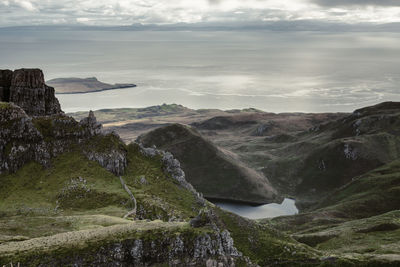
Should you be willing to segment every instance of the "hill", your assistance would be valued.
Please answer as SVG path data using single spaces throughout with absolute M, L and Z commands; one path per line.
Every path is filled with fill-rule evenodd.
M 236 201 L 258 204 L 273 202 L 280 200 L 275 191 L 270 185 L 267 179 L 258 173 L 249 168 L 232 156 L 218 148 L 204 138 L 195 130 L 188 126 L 177 124 L 156 129 L 138 138 L 138 142 L 148 147 L 154 146 L 160 149 L 171 152 L 181 163 L 186 175 L 187 180 L 200 192 L 207 198 L 214 199 Z
M 307 212 L 295 216 L 276 218 L 271 220 L 264 220 L 264 222 L 290 234 L 299 241 L 331 253 L 344 253 L 360 255 L 376 259 L 383 259 L 400 262 L 398 255 L 400 232 L 400 223 L 399 219 L 400 213 L 400 159 L 392 162 L 353 179 L 351 182 L 333 192 Z

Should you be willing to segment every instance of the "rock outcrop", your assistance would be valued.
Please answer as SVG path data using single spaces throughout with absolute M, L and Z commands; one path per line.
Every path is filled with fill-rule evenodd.
M 13 103 L 24 109 L 29 116 L 41 116 L 57 114 L 62 112 L 60 105 L 55 95 L 54 87 L 50 87 L 45 84 L 43 72 L 39 69 L 18 69 L 13 72 L 9 70 L 0 70 L 0 101 Z
M 126 151 L 118 147 L 112 148 L 108 152 L 100 150 L 97 146 L 101 146 L 101 138 L 113 138 L 112 134 L 104 135 L 101 134 L 101 125 L 97 123 L 93 113 L 89 113 L 89 117 L 79 122 L 72 118 L 63 114 L 49 116 L 29 117 L 23 109 L 11 103 L 0 103 L 0 174 L 6 172 L 13 173 L 30 161 L 35 161 L 46 167 L 50 166 L 51 158 L 63 153 L 70 151 L 73 147 L 78 145 L 84 148 L 84 154 L 91 160 L 96 161 L 105 168 L 116 175 L 121 175 L 126 167 Z M 118 143 L 119 138 L 117 138 L 114 143 Z
M 61 234 L 57 236 L 43 237 L 36 240 L 43 243 L 55 244 L 53 246 L 35 251 L 31 248 L 21 251 L 21 266 L 30 265 L 34 262 L 39 266 L 111 266 L 117 267 L 132 266 L 188 266 L 233 267 L 239 262 L 248 266 L 256 266 L 246 257 L 234 247 L 234 242 L 228 230 L 219 231 L 197 232 L 190 228 L 183 228 L 178 226 L 173 227 L 173 223 L 160 223 L 160 227 L 151 230 L 151 223 L 146 231 L 134 229 L 135 224 L 124 226 L 112 226 L 99 230 L 87 230 L 81 231 L 81 244 L 76 246 L 71 245 L 77 234 L 73 232 Z M 55 239 L 59 237 L 69 241 L 69 245 L 62 247 L 63 254 L 60 255 Z M 0 264 L 11 262 L 12 258 L 8 261 L 7 257 L 0 258 Z M 111 233 L 117 233 L 115 229 L 119 230 L 118 235 L 111 237 Z M 170 225 L 169 229 L 161 226 L 165 224 Z M 22 241 L 23 245 L 31 241 Z M 89 242 L 95 240 L 97 242 Z
M 86 118 L 82 119 L 79 123 L 80 127 L 81 125 L 82 127 L 90 130 L 89 134 L 92 135 L 96 135 L 101 133 L 102 125 L 99 123 L 98 123 L 96 118 L 92 110 L 89 111 L 89 116 Z
M 197 192 L 195 188 L 187 181 L 185 177 L 185 173 L 182 169 L 180 163 L 171 153 L 156 149 L 157 148 L 148 148 L 144 147 L 141 143 L 138 143 L 141 153 L 146 156 L 153 158 L 158 156 L 162 158 L 161 159 L 163 166 L 163 171 L 174 179 L 178 182 L 180 186 L 190 191 L 195 197 L 197 202 L 203 206 L 205 206 L 206 201 L 201 193 Z
M 10 70 L 0 70 L 0 101 L 5 102 L 9 102 L 10 95 L 10 91 L 11 83 L 13 72 Z
M 25 164 L 31 161 L 35 161 L 49 168 L 51 158 L 71 150 L 74 145 L 84 146 L 83 153 L 91 160 L 96 161 L 102 166 L 116 175 L 122 175 L 127 164 L 126 159 L 126 151 L 117 145 L 108 151 L 103 151 L 101 144 L 102 138 L 109 138 L 101 134 L 102 126 L 96 119 L 93 112 L 89 111 L 89 116 L 79 122 L 63 113 L 54 92 L 54 88 L 50 87 L 45 84 L 43 73 L 40 69 L 19 69 L 14 71 L 6 70 L 0 70 L 0 168 L 0 174 L 6 172 L 15 172 Z M 113 144 L 121 142 L 118 136 Z M 93 141 L 94 136 L 102 136 L 98 139 Z
M 126 151 L 125 149 L 116 148 L 112 148 L 108 151 L 97 151 L 92 147 L 89 149 L 84 149 L 84 153 L 89 160 L 95 161 L 99 163 L 103 167 L 114 174 L 119 176 L 124 174 L 126 166 L 127 166 Z

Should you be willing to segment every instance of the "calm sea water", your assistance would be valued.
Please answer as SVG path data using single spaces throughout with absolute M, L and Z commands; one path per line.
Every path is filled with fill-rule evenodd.
M 388 100 L 400 100 L 400 33 L 332 33 L 310 32 L 273 32 L 265 31 L 243 32 L 190 32 L 56 31 L 47 30 L 37 31 L 16 31 L 0 29 L 0 68 L 38 67 L 44 69 L 46 79 L 61 77 L 96 77 L 103 81 L 111 83 L 137 83 L 136 88 L 81 95 L 59 95 L 63 110 L 68 111 L 121 107 L 141 107 L 165 103 L 178 103 L 193 108 L 214 108 L 227 109 L 252 107 L 275 112 L 292 112 L 351 111 L 356 108 Z
M 295 201 L 291 199 L 285 198 L 283 202 L 280 204 L 273 203 L 259 206 L 252 206 L 243 204 L 239 204 L 226 202 L 213 202 L 218 206 L 226 210 L 230 211 L 239 215 L 247 218 L 254 219 L 271 218 L 280 216 L 293 215 L 299 212 L 295 204 Z

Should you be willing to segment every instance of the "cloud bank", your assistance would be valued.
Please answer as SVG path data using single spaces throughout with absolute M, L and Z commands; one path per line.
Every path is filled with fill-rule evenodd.
M 101 25 L 128 25 L 137 23 L 148 24 L 154 24 L 214 22 L 247 22 L 284 21 L 309 20 L 350 23 L 370 22 L 377 23 L 400 22 L 400 0 L 268 0 L 194 0 L 190 1 L 184 0 L 0 0 L 0 26 L 68 24 Z
M 312 0 L 317 4 L 323 6 L 333 7 L 338 6 L 378 6 L 399 7 L 400 5 L 400 1 L 398 0 Z

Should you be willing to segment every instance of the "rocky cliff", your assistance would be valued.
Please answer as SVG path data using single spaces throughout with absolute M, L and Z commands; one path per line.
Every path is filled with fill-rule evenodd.
M 44 237 L 38 238 L 34 241 L 30 240 L 21 242 L 18 247 L 0 246 L 3 255 L 11 255 L 17 251 L 24 254 L 25 258 L 20 263 L 24 265 L 57 266 L 187 266 L 233 267 L 237 261 L 247 262 L 246 266 L 255 266 L 234 247 L 229 231 L 211 231 L 203 230 L 196 233 L 184 223 L 164 223 L 160 221 L 151 223 L 139 222 L 135 224 L 128 224 L 106 227 L 102 229 L 57 234 L 58 239 L 67 239 L 66 244 L 53 237 Z M 52 253 L 48 255 L 40 251 L 45 243 L 50 244 L 52 251 L 62 251 L 62 253 Z M 119 240 L 112 234 L 124 235 L 124 240 Z M 0 262 L 7 262 L 5 257 L 0 257 Z M 146 228 L 142 232 L 138 227 Z M 16 257 L 10 257 L 11 262 Z
M 35 161 L 46 167 L 50 166 L 51 158 L 63 153 L 69 151 L 78 145 L 82 147 L 90 160 L 96 161 L 110 171 L 118 175 L 122 174 L 125 166 L 126 166 L 125 151 L 117 146 L 113 149 L 114 153 L 106 153 L 90 145 L 93 140 L 101 143 L 104 138 L 113 138 L 111 134 L 105 135 L 101 135 L 101 125 L 96 122 L 93 114 L 80 122 L 76 121 L 71 117 L 61 114 L 49 116 L 29 117 L 23 109 L 11 103 L 1 103 L 0 108 L 0 174 L 6 172 L 13 173 L 30 161 Z
M 54 92 L 54 88 L 45 85 L 43 72 L 38 69 L 20 69 L 15 71 L 5 70 L 0 70 L 0 101 L 0 128 L 0 174 L 6 172 L 13 173 L 30 161 L 35 161 L 46 167 L 50 166 L 51 158 L 71 150 L 76 146 L 83 148 L 85 154 L 89 159 L 97 162 L 111 172 L 117 175 L 123 174 L 126 163 L 126 151 L 118 144 L 122 143 L 118 137 L 111 134 L 105 136 L 101 132 L 102 126 L 97 121 L 93 112 L 89 112 L 89 116 L 79 122 L 63 113 Z M 104 147 L 93 145 L 93 142 L 103 143 L 104 139 L 112 139 L 113 147 Z
M 11 83 L 13 72 L 10 70 L 0 70 L 0 101 L 8 102 L 10 97 L 10 91 Z
M 62 112 L 60 105 L 54 94 L 54 88 L 46 85 L 45 82 L 43 72 L 39 69 L 18 69 L 14 71 L 6 70 L 0 70 L 0 101 L 13 103 L 24 109 L 29 116 L 40 116 L 57 114 Z

